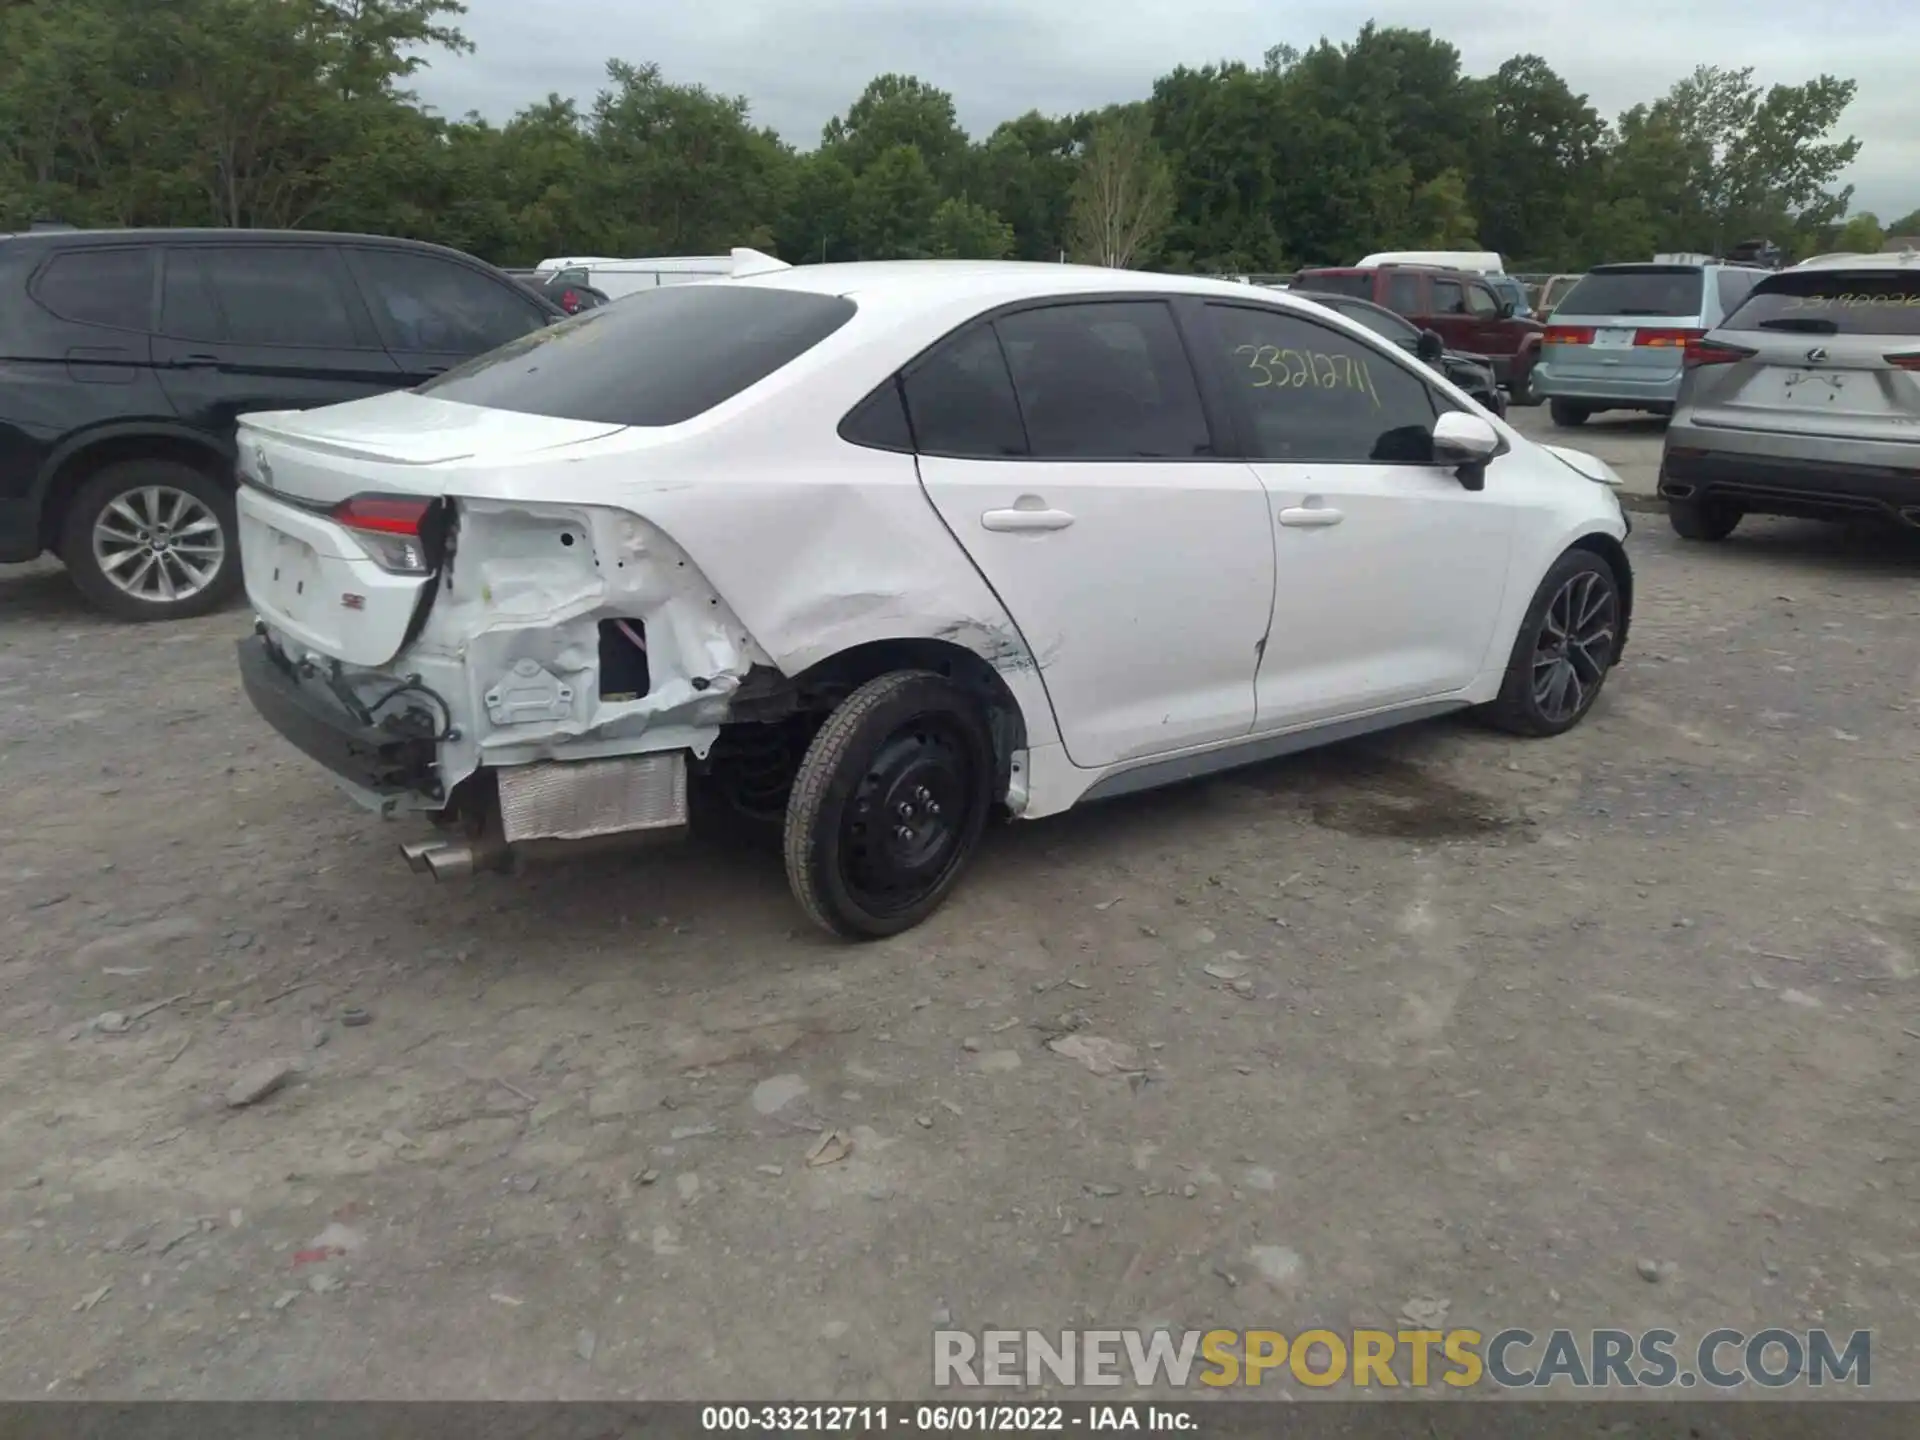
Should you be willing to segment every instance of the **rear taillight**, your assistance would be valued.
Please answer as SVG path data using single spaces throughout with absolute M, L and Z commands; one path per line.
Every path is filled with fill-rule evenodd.
M 1666 330 L 1642 329 L 1637 331 L 1634 344 L 1639 347 L 1668 348 L 1685 348 L 1702 339 L 1706 332 L 1696 329 L 1674 329 Z
M 1543 343 L 1547 344 L 1580 346 L 1592 344 L 1595 332 L 1592 327 L 1549 326 L 1545 332 Z
M 1685 342 L 1683 365 L 1688 370 L 1710 365 L 1731 363 L 1750 358 L 1756 353 L 1753 349 L 1720 341 L 1710 340 L 1696 334 Z
M 429 498 L 361 494 L 342 502 L 331 511 L 332 520 L 351 531 L 373 560 L 391 574 L 424 575 L 430 572 L 429 548 L 425 530 L 435 502 Z
M 1891 355 L 1887 356 L 1888 363 L 1896 368 L 1906 371 L 1915 372 L 1920 372 L 1920 352 L 1912 353 Z

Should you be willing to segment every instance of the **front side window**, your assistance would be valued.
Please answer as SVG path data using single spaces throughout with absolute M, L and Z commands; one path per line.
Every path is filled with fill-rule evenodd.
M 1497 318 L 1499 313 L 1499 302 L 1489 288 L 1478 284 L 1471 284 L 1466 289 L 1466 297 L 1469 310 L 1477 319 L 1490 319 Z
M 352 260 L 387 344 L 396 350 L 478 355 L 545 326 L 549 315 L 515 290 L 457 262 L 434 255 L 408 251 L 373 249 L 353 252 Z
M 650 427 L 678 424 L 712 409 L 798 359 L 852 319 L 857 306 L 845 297 L 727 281 L 647 290 L 533 332 L 461 365 L 419 388 L 419 393 L 471 405 L 587 422 Z
M 1251 458 L 1280 462 L 1384 463 L 1431 463 L 1436 407 L 1431 389 L 1402 364 L 1362 341 L 1285 312 L 1211 302 L 1209 306 L 1221 364 L 1241 415 Z
M 80 250 L 60 254 L 41 270 L 31 289 L 40 305 L 64 320 L 142 332 L 151 329 L 154 276 L 154 250 L 150 247 Z
M 1468 314 L 1463 286 L 1457 281 L 1436 279 L 1432 283 L 1434 314 Z
M 1755 285 L 1737 311 L 1722 323 L 1729 330 L 1800 332 L 1809 334 L 1920 337 L 1920 272 L 1865 269 L 1852 270 L 1788 271 L 1767 275 Z
M 233 344 L 357 349 L 360 344 L 350 313 L 345 277 L 340 268 L 337 253 L 327 246 L 264 245 L 195 247 Z
M 226 340 L 226 332 L 195 250 L 189 246 L 169 249 L 165 261 L 159 334 L 180 340 L 216 343 Z
M 1002 316 L 993 323 L 1011 371 L 1033 459 L 1192 459 L 1212 454 L 1211 435 L 1191 368 L 1169 307 L 1160 301 L 1066 303 Z

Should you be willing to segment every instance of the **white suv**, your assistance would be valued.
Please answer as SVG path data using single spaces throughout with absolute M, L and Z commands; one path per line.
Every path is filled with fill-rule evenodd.
M 733 278 L 641 294 L 526 337 L 419 388 L 318 410 L 249 415 L 240 428 L 242 556 L 258 632 L 240 645 L 245 687 L 264 717 L 375 810 L 431 814 L 441 835 L 403 847 L 417 867 L 442 875 L 498 866 L 523 846 L 729 819 L 781 835 L 793 891 L 815 920 L 849 938 L 899 933 L 944 901 L 996 812 L 1030 818 L 1472 705 L 1518 734 L 1555 735 L 1588 713 L 1625 641 L 1633 592 L 1616 476 L 1597 458 L 1531 444 L 1411 357 L 1313 303 L 1232 282 L 1050 265 L 919 261 L 788 269 L 773 261 Z

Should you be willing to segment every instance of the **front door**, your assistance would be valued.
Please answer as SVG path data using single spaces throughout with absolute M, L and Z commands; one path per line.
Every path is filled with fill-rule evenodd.
M 402 383 L 398 368 L 380 345 L 352 293 L 337 251 L 331 246 L 265 243 L 250 245 L 175 245 L 166 250 L 159 332 L 153 340 L 153 360 L 163 388 L 181 417 L 200 428 L 230 436 L 237 417 L 247 412 L 314 408 L 396 388 Z
M 1265 487 L 1276 546 L 1274 604 L 1257 679 L 1257 731 L 1285 730 L 1445 696 L 1467 685 L 1485 665 L 1504 592 L 1513 510 L 1499 499 L 1496 464 L 1482 493 L 1465 490 L 1450 469 L 1431 463 L 1431 435 L 1438 407 L 1458 407 L 1430 386 L 1414 360 L 1279 309 L 1210 302 L 1209 350 L 1225 374 L 1254 470 Z
M 552 317 L 521 288 L 458 260 L 418 251 L 361 244 L 347 247 L 347 258 L 388 351 L 411 386 L 546 325 Z
M 1038 663 L 1071 763 L 1089 769 L 1236 738 L 1254 724 L 1254 667 L 1272 603 L 1273 553 L 1264 491 L 1245 463 L 1220 457 L 1172 313 L 1164 302 L 1129 300 L 1049 305 L 1008 314 L 958 332 L 911 369 L 904 380 L 926 494 L 1015 621 Z

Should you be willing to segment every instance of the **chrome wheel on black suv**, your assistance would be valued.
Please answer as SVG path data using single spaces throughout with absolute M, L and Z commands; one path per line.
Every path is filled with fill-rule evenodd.
M 66 517 L 60 553 L 78 588 L 100 608 L 122 618 L 139 621 L 171 620 L 206 614 L 235 596 L 242 582 L 230 493 L 204 472 L 173 460 L 127 461 L 105 467 L 79 488 Z

